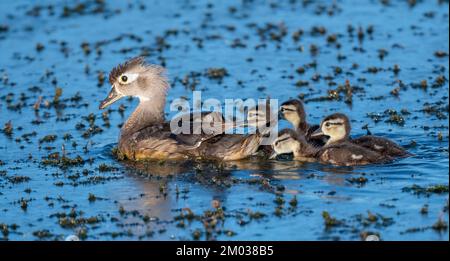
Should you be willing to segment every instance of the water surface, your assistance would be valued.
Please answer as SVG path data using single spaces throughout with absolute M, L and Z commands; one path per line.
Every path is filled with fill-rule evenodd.
M 448 240 L 448 52 L 449 22 L 447 1 L 425 1 L 412 5 L 404 1 L 225 1 L 71 1 L 56 3 L 52 1 L 0 1 L 0 124 L 3 129 L 0 139 L 0 237 L 6 240 L 63 240 L 69 235 L 75 234 L 86 240 L 181 240 L 208 239 L 231 240 L 360 240 L 373 233 L 383 240 Z M 250 160 L 223 164 L 132 164 L 116 161 L 111 152 L 117 142 L 120 127 L 137 104 L 136 100 L 121 100 L 104 114 L 96 108 L 109 90 L 107 76 L 110 68 L 136 55 L 146 55 L 148 61 L 167 67 L 171 82 L 168 102 L 179 97 L 191 98 L 192 90 L 201 90 L 204 98 L 263 98 L 267 96 L 284 101 L 298 96 L 304 99 L 309 121 L 315 123 L 328 114 L 339 111 L 347 114 L 352 120 L 352 136 L 366 135 L 365 124 L 375 134 L 391 138 L 416 155 L 387 164 L 345 168 L 287 160 L 269 161 Z M 351 103 L 343 92 L 335 99 L 327 99 L 348 80 L 353 90 Z M 74 160 L 70 166 L 49 163 L 47 159 L 54 152 Z M 209 79 L 206 73 L 209 68 L 225 68 L 229 74 L 222 79 Z M 286 122 L 280 122 L 280 128 L 289 127 Z M 40 96 L 39 109 L 33 109 Z M 172 116 L 167 105 L 167 117 Z

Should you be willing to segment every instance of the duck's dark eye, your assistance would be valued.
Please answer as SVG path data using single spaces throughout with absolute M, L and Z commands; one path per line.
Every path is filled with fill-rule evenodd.
M 128 78 L 128 77 L 124 75 L 122 76 L 121 77 L 122 82 L 127 82 Z
M 330 127 L 332 125 L 328 122 L 326 123 L 325 124 L 326 127 Z

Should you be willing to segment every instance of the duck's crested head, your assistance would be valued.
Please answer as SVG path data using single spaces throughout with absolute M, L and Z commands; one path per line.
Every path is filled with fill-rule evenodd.
M 301 126 L 302 125 L 306 124 L 306 115 L 303 104 L 300 100 L 296 99 L 292 99 L 285 102 L 280 106 L 280 115 L 285 119 L 291 123 L 297 128 Z
M 106 99 L 101 102 L 100 109 L 103 109 L 120 99 L 120 98 L 128 96 L 138 97 L 141 101 L 145 101 L 153 99 L 164 99 L 169 85 L 165 70 L 163 67 L 146 63 L 144 57 L 141 56 L 130 59 L 123 63 L 118 65 L 112 69 L 109 75 L 109 81 L 111 85 L 111 90 Z
M 351 131 L 351 127 L 350 122 L 348 118 L 345 114 L 339 113 L 334 113 L 324 118 L 321 123 L 320 128 L 311 136 L 315 136 L 324 135 L 329 136 L 331 142 L 336 141 L 343 140 L 348 138 Z

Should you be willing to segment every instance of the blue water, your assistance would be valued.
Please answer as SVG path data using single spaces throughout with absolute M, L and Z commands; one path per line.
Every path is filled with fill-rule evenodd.
M 448 3 L 424 1 L 410 7 L 406 1 L 392 1 L 387 5 L 374 1 L 320 1 L 304 5 L 302 1 L 222 1 L 109 1 L 104 5 L 91 1 L 40 1 L 0 2 L 0 128 L 10 120 L 13 128 L 11 136 L 0 133 L 0 238 L 11 240 L 61 240 L 75 233 L 86 240 L 189 240 L 198 239 L 241 240 L 361 240 L 368 234 L 376 234 L 383 240 L 449 240 L 448 228 L 433 226 L 440 220 L 448 226 L 448 77 L 449 28 Z M 344 168 L 286 160 L 270 161 L 249 160 L 225 164 L 221 167 L 205 164 L 183 166 L 171 164 L 134 165 L 116 160 L 110 152 L 118 140 L 119 127 L 137 104 L 136 100 L 122 100 L 112 106 L 109 115 L 110 127 L 106 125 L 97 106 L 109 90 L 107 76 L 110 69 L 126 59 L 141 54 L 148 54 L 147 61 L 167 66 L 172 86 L 167 102 L 182 96 L 191 99 L 192 89 L 179 81 L 192 72 L 200 72 L 195 89 L 202 91 L 203 98 L 276 98 L 281 102 L 300 95 L 305 98 L 309 122 L 315 123 L 328 114 L 338 111 L 345 113 L 352 119 L 352 136 L 366 134 L 362 127 L 367 124 L 372 133 L 390 138 L 407 147 L 415 156 L 384 165 Z M 64 153 L 69 157 L 81 156 L 86 163 L 66 169 L 42 164 L 42 158 L 53 152 Z M 314 101 L 348 80 L 355 87 L 351 106 L 343 101 Z M 210 67 L 227 69 L 229 75 L 218 81 L 202 76 Z M 82 137 L 90 124 L 85 118 L 91 113 L 96 116 L 95 122 L 103 131 L 92 136 Z M 406 189 L 414 185 L 427 189 L 439 185 L 447 189 L 442 193 L 414 193 Z M 388 109 L 396 110 L 404 119 L 404 124 L 389 123 Z M 335 226 L 327 227 L 321 214 L 325 211 L 340 222 Z M 223 212 L 209 217 L 205 211 L 213 211 L 212 200 L 219 201 Z M 62 88 L 59 106 L 51 106 L 57 87 Z M 197 216 L 191 220 L 177 216 L 190 210 Z M 313 62 L 317 65 L 300 74 L 295 70 Z M 45 135 L 58 135 L 54 142 L 39 142 Z M 43 100 L 37 113 L 32 107 L 40 95 Z M 98 72 L 104 72 L 105 82 L 98 87 Z M 442 85 L 432 86 L 438 76 L 446 77 Z M 297 42 L 291 37 L 299 29 L 304 31 Z M 336 35 L 339 46 L 326 40 L 331 35 Z M 100 171 L 101 164 L 115 167 L 112 171 Z M 79 2 L 85 5 L 79 12 L 71 11 Z M 294 84 L 300 80 L 309 82 L 308 86 L 298 87 Z M 351 182 L 358 177 L 368 178 L 366 183 Z M 123 116 L 118 112 L 119 104 L 127 106 Z M 391 90 L 400 86 L 399 96 L 391 95 Z M 86 55 L 81 44 L 85 42 L 91 51 Z M 376 122 L 368 115 L 380 115 L 382 120 Z M 36 135 L 26 140 L 23 135 L 35 131 Z M 358 31 L 361 26 L 365 36 L 359 41 Z M 318 46 L 317 54 L 310 53 L 311 45 Z M 217 223 L 214 228 L 204 228 L 205 223 Z M 400 69 L 397 76 L 392 69 L 396 63 Z M 388 51 L 382 60 L 379 56 L 380 50 Z M 296 196 L 296 208 L 288 203 Z M 350 24 L 354 29 L 352 36 L 347 32 Z M 427 80 L 427 88 L 416 87 Z M 311 80 L 315 74 L 321 75 L 318 81 Z M 286 122 L 280 122 L 280 128 L 289 127 Z M 85 127 L 77 130 L 77 123 L 83 123 Z M 376 73 L 368 72 L 369 68 L 378 68 Z M 64 134 L 70 134 L 73 138 L 65 140 Z M 72 99 L 78 93 L 82 100 Z M 420 213 L 425 204 L 428 211 Z

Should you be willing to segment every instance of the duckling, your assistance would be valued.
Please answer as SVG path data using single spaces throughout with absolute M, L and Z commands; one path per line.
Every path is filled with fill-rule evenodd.
M 296 160 L 306 161 L 310 162 L 314 161 L 341 166 L 347 166 L 364 165 L 372 163 L 378 163 L 387 161 L 389 158 L 384 157 L 378 153 L 374 152 L 348 142 L 344 142 L 337 144 L 326 145 L 326 146 L 319 148 L 315 147 L 307 142 L 304 136 L 288 129 L 284 134 L 280 135 L 278 139 L 273 143 L 274 155 L 289 153 L 293 153 Z
M 284 154 L 288 154 L 293 153 L 294 159 L 302 161 L 312 162 L 316 161 L 316 155 L 318 152 L 318 148 L 308 143 L 303 135 L 291 129 L 283 129 L 279 134 L 278 138 L 272 143 L 273 152 L 272 156 L 269 158 L 274 159 L 278 155 Z
M 223 130 L 218 132 L 195 134 L 176 134 L 171 131 L 170 123 L 165 121 L 164 110 L 169 83 L 163 67 L 146 63 L 143 57 L 135 57 L 113 68 L 109 75 L 109 81 L 112 86 L 108 95 L 100 104 L 99 108 L 104 109 L 120 99 L 129 96 L 139 98 L 139 104 L 123 125 L 120 132 L 118 147 L 120 154 L 126 158 L 133 160 L 155 159 L 160 160 L 182 160 L 192 158 L 212 158 L 224 160 L 239 160 L 250 156 L 256 152 L 263 138 L 263 134 L 259 133 L 246 135 L 236 134 L 225 134 Z M 224 120 L 221 116 L 208 113 L 203 113 L 198 116 L 189 115 L 191 125 L 199 116 L 201 120 L 209 117 L 215 120 L 219 119 Z
M 307 141 L 317 147 L 322 147 L 326 143 L 327 139 L 325 136 L 318 137 L 318 136 L 314 137 L 310 135 L 315 132 L 321 126 L 317 125 L 309 125 L 306 120 L 306 115 L 303 103 L 297 99 L 292 99 L 283 103 L 280 107 L 280 116 L 290 122 L 293 126 L 297 133 L 304 135 Z
M 380 154 L 387 157 L 404 157 L 410 155 L 407 151 L 394 142 L 388 139 L 381 137 L 369 135 L 363 136 L 358 138 L 352 139 L 349 136 L 351 129 L 350 122 L 347 116 L 341 113 L 336 113 L 326 117 L 322 122 L 320 130 L 318 130 L 312 135 L 315 136 L 326 135 L 330 137 L 326 145 L 338 144 L 344 142 L 349 142 Z

